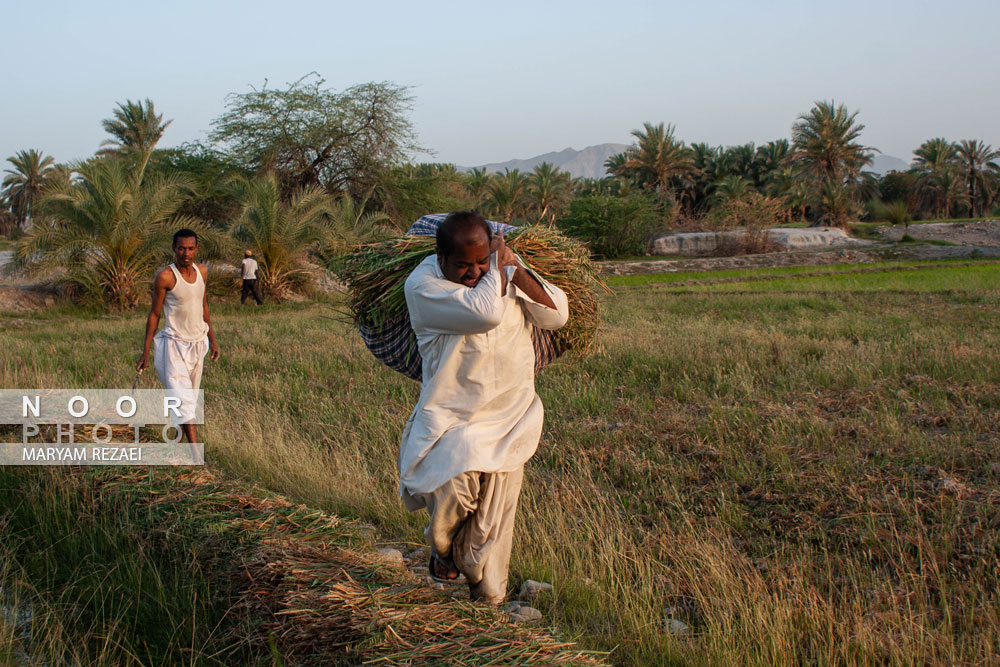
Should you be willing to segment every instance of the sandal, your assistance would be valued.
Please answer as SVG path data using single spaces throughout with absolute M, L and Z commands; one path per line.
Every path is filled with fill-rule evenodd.
M 450 559 L 441 558 L 432 552 L 428 564 L 429 575 L 435 582 L 442 583 L 456 583 L 461 575 Z M 454 572 L 454 576 L 439 577 L 436 573 L 436 564 L 440 564 L 441 569 L 446 569 Z

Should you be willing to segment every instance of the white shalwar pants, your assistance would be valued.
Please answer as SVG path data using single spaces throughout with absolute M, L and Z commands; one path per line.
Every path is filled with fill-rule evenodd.
M 436 554 L 451 558 L 459 571 L 465 575 L 470 585 L 470 592 L 473 598 L 495 604 L 501 603 L 506 595 L 515 515 L 523 477 L 523 466 L 513 471 L 493 473 L 471 472 L 462 473 L 430 493 L 416 494 L 413 498 L 424 502 L 430 515 L 430 521 L 425 531 L 425 536 Z
M 196 415 L 196 402 L 202 374 L 204 358 L 208 351 L 209 345 L 207 336 L 199 341 L 189 342 L 165 335 L 163 330 L 154 337 L 154 366 L 161 382 L 166 388 L 170 396 L 175 396 L 181 399 L 180 414 L 179 418 L 174 412 L 170 414 L 171 423 L 175 426 L 192 422 Z

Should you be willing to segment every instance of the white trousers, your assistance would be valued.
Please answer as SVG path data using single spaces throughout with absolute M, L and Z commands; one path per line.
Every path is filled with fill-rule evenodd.
M 466 472 L 455 477 L 430 493 L 417 494 L 426 504 L 431 519 L 424 533 L 435 553 L 452 559 L 456 566 L 467 578 L 473 598 L 496 604 L 500 604 L 506 595 L 516 509 L 523 477 L 523 466 L 515 471 L 496 473 Z
M 167 389 L 171 396 L 175 396 L 181 399 L 180 416 L 170 413 L 171 423 L 177 426 L 195 420 L 197 392 L 200 386 L 204 360 L 209 348 L 208 338 L 193 342 L 188 342 L 164 335 L 162 331 L 154 337 L 154 366 L 161 382 Z

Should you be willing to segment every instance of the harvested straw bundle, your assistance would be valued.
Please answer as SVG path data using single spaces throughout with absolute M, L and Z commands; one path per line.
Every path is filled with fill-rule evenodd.
M 334 270 L 349 287 L 349 309 L 370 350 L 384 363 L 419 380 L 419 357 L 411 328 L 404 342 L 403 335 L 410 324 L 403 290 L 405 279 L 416 266 L 435 251 L 435 238 L 428 236 L 403 236 L 386 241 L 365 246 L 355 253 L 341 258 Z M 536 353 L 536 371 L 568 350 L 582 355 L 593 343 L 599 319 L 595 290 L 609 291 L 584 245 L 542 225 L 517 228 L 505 237 L 506 244 L 536 273 L 565 292 L 569 303 L 569 322 L 556 332 L 533 331 Z M 397 336 L 394 346 L 406 348 L 406 357 L 399 368 L 379 354 L 385 346 L 383 338 Z

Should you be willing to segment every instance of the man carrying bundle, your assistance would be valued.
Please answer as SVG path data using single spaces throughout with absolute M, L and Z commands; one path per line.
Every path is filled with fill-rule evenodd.
M 498 604 L 505 598 L 515 512 L 525 464 L 537 448 L 542 428 L 543 408 L 534 388 L 534 355 L 530 325 L 549 330 L 561 328 L 569 316 L 565 293 L 527 270 L 481 216 L 472 212 L 450 213 L 436 232 L 436 255 L 429 256 L 407 277 L 403 291 L 422 360 L 423 383 L 419 400 L 403 431 L 399 459 L 402 499 L 410 512 L 425 507 L 431 516 L 425 534 L 431 546 L 430 572 L 437 581 L 449 581 L 465 574 L 473 598 Z

